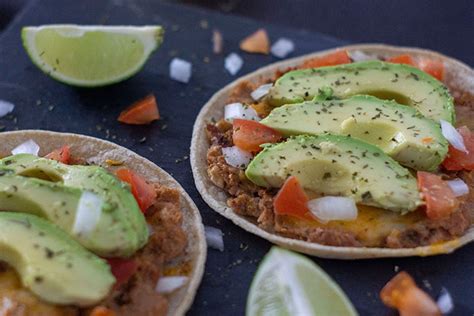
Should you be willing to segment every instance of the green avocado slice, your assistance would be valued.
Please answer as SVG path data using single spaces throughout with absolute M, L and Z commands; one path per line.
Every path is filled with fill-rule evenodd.
M 0 260 L 6 262 L 18 272 L 23 285 L 43 300 L 54 304 L 67 305 L 75 305 L 84 307 L 96 304 L 106 297 L 115 282 L 114 278 L 106 261 L 89 252 L 60 229 L 47 221 L 30 214 L 6 212 L 0 212 Z
M 414 108 L 402 105 L 392 101 L 383 100 L 370 96 L 354 96 L 348 99 L 340 100 L 316 101 L 281 106 L 274 109 L 261 123 L 277 130 L 285 136 L 299 135 L 303 134 L 316 135 L 327 133 L 351 136 L 375 145 L 401 164 L 414 169 L 431 171 L 436 170 L 447 154 L 448 150 L 448 143 L 442 134 L 439 124 L 423 116 Z
M 84 191 L 78 188 L 65 186 L 61 183 L 42 180 L 41 179 L 18 176 L 12 174 L 0 172 L 0 211 L 11 211 L 29 213 L 42 217 L 57 225 L 86 248 L 102 256 L 108 257 L 120 255 L 137 250 L 135 244 L 130 244 L 130 240 L 135 240 L 135 233 L 129 225 L 124 225 L 115 219 L 111 205 L 104 202 L 98 212 L 99 217 L 95 227 L 91 227 L 91 231 L 87 233 L 74 229 L 79 205 L 84 195 Z
M 313 98 L 323 99 L 332 98 L 343 99 L 355 95 L 367 94 L 383 99 L 392 99 L 401 104 L 412 106 L 425 116 L 438 122 L 441 118 L 454 124 L 455 118 L 453 99 L 447 87 L 433 77 L 418 69 L 407 65 L 390 63 L 378 61 L 367 61 L 336 66 L 290 71 L 277 80 L 267 96 L 268 102 L 274 106 L 313 100 Z
M 118 179 L 103 168 L 98 166 L 67 165 L 56 161 L 27 154 L 20 154 L 0 159 L 0 172 L 8 173 L 27 178 L 34 178 L 70 188 L 78 189 L 82 192 L 90 192 L 100 197 L 104 202 L 99 224 L 88 236 L 72 234 L 71 227 L 72 217 L 76 215 L 75 209 L 70 210 L 72 216 L 54 216 L 50 219 L 65 229 L 97 254 L 108 257 L 128 257 L 145 245 L 148 239 L 148 230 L 145 218 L 130 190 L 129 186 Z M 38 201 L 37 204 L 47 207 L 47 201 L 38 202 L 45 197 L 41 194 L 36 194 L 33 198 Z M 43 215 L 54 211 L 43 210 Z M 61 194 L 55 197 L 61 201 Z M 56 198 L 50 194 L 51 200 Z M 24 208 L 25 213 L 30 211 Z M 42 188 L 46 191 L 46 185 Z M 28 191 L 23 194 L 28 195 Z
M 305 135 L 293 137 L 284 142 L 267 146 L 253 159 L 247 168 L 245 173 L 248 179 L 259 186 L 280 188 L 289 176 L 296 176 L 304 189 L 325 195 L 346 196 L 354 198 L 356 203 L 383 208 L 404 214 L 414 210 L 422 204 L 417 186 L 416 180 L 409 171 L 400 165 L 378 148 L 372 145 L 351 137 L 327 134 L 318 136 L 309 136 Z

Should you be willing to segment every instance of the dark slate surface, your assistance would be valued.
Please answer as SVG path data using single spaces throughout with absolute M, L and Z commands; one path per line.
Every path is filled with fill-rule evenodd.
M 443 0 L 379 0 L 375 1 L 357 0 L 262 0 L 255 1 L 234 0 L 180 0 L 189 3 L 198 3 L 206 6 L 257 19 L 266 22 L 277 21 L 278 24 L 318 31 L 338 38 L 356 42 L 382 42 L 399 45 L 423 47 L 436 50 L 462 60 L 468 64 L 474 65 L 474 41 L 470 40 L 474 32 L 474 1 L 470 0 L 447 1 Z
M 188 158 L 193 121 L 200 108 L 213 93 L 234 79 L 223 68 L 223 56 L 214 56 L 211 51 L 210 38 L 212 28 L 219 28 L 225 35 L 225 54 L 237 50 L 239 40 L 259 27 L 265 26 L 273 40 L 285 35 L 296 41 L 296 55 L 335 46 L 344 42 L 316 33 L 310 33 L 229 16 L 152 1 L 127 2 L 122 0 L 106 1 L 33 1 L 0 37 L 0 99 L 9 100 L 17 105 L 13 115 L 0 120 L 0 125 L 6 130 L 35 128 L 81 133 L 115 141 L 150 159 L 172 174 L 185 187 L 200 209 L 205 223 L 222 229 L 225 234 L 226 249 L 223 253 L 210 249 L 205 275 L 190 315 L 243 315 L 247 292 L 258 263 L 271 245 L 267 242 L 243 231 L 215 213 L 202 201 L 194 186 Z M 121 24 L 161 24 L 168 30 L 164 44 L 138 75 L 127 81 L 110 87 L 98 89 L 77 89 L 60 84 L 47 77 L 32 65 L 22 48 L 19 34 L 21 26 L 46 23 Z M 455 303 L 455 315 L 472 315 L 474 311 L 474 246 L 470 245 L 449 256 L 421 258 L 345 261 L 313 259 L 341 285 L 362 315 L 391 315 L 390 311 L 382 306 L 377 296 L 380 289 L 394 274 L 395 267 L 409 271 L 431 295 L 436 296 L 443 285 L 451 292 Z M 143 127 L 119 125 L 115 120 L 122 108 L 151 92 L 156 95 L 164 119 L 149 126 Z M 193 77 L 188 85 L 172 81 L 168 78 L 168 63 L 174 55 L 193 61 Z M 244 57 L 245 64 L 239 76 L 277 60 L 270 56 L 240 54 Z M 205 57 L 210 57 L 210 63 L 203 62 Z M 203 27 L 203 20 L 207 21 L 208 28 Z

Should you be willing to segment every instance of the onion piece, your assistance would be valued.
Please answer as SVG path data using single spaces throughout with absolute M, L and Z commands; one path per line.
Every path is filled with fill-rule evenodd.
M 34 141 L 30 139 L 21 144 L 14 148 L 11 152 L 13 155 L 22 154 L 29 154 L 33 155 L 38 156 L 38 155 L 40 148 L 38 144 Z
M 280 38 L 272 45 L 271 50 L 272 55 L 273 55 L 279 58 L 283 58 L 287 56 L 289 54 L 294 51 L 294 43 L 290 39 L 284 38 Z
M 101 197 L 100 197 L 94 193 L 88 191 L 84 191 L 81 196 L 78 204 L 75 219 L 73 226 L 73 233 L 76 235 L 87 235 L 91 233 L 96 227 L 100 219 L 102 212 L 102 207 L 104 202 Z
M 440 310 L 440 311 L 443 315 L 448 314 L 453 311 L 454 307 L 453 301 L 451 296 L 447 289 L 443 287 L 437 300 L 437 304 Z
M 0 101 L 0 118 L 5 116 L 6 115 L 10 113 L 14 110 L 15 106 L 14 104 L 7 101 L 1 100 Z
M 0 304 L 0 315 L 13 315 L 13 312 L 14 314 L 16 309 L 17 311 L 18 304 L 13 302 L 9 297 L 5 296 L 2 300 Z
M 234 75 L 241 69 L 243 65 L 243 61 L 241 57 L 237 54 L 235 53 L 231 53 L 226 57 L 225 62 L 225 67 L 228 72 L 232 75 Z
M 169 74 L 171 78 L 171 79 L 184 83 L 188 83 L 191 77 L 192 73 L 192 64 L 189 62 L 185 60 L 178 58 L 173 58 L 170 64 L 169 70 Z
M 222 252 L 224 251 L 224 245 L 223 234 L 221 230 L 217 228 L 210 226 L 205 226 L 205 232 L 206 240 L 208 247 L 218 250 Z
M 185 285 L 188 281 L 188 277 L 184 276 L 165 276 L 160 278 L 159 279 L 155 289 L 157 293 L 164 294 L 169 294 L 175 291 Z
M 250 162 L 253 157 L 252 154 L 237 147 L 237 146 L 234 146 L 230 147 L 226 147 L 222 148 L 222 150 L 226 163 L 236 168 L 240 168 L 242 169 L 246 167 Z
M 462 135 L 457 131 L 455 127 L 448 122 L 444 120 L 440 120 L 442 134 L 448 141 L 453 147 L 468 154 L 469 153 L 466 148 L 464 142 Z
M 222 52 L 223 46 L 223 38 L 222 34 L 219 30 L 215 29 L 214 31 L 213 29 L 212 43 L 213 41 L 213 51 L 215 54 L 219 54 Z
M 353 220 L 357 218 L 358 214 L 358 210 L 354 200 L 349 197 L 326 196 L 324 197 L 318 198 L 311 200 L 307 203 L 309 209 L 314 216 L 319 220 L 324 223 L 333 220 Z
M 365 61 L 374 60 L 378 60 L 377 56 L 369 54 L 367 54 L 361 51 L 357 50 L 355 51 L 351 51 L 349 54 L 351 59 L 355 62 Z
M 447 181 L 447 183 L 452 190 L 454 194 L 456 197 L 468 194 L 469 192 L 469 188 L 467 184 L 461 179 L 456 179 Z
M 148 236 L 149 237 L 151 236 L 155 233 L 153 228 L 152 225 L 151 226 L 148 222 L 147 224 Z
M 250 106 L 244 105 L 241 103 L 232 103 L 226 105 L 224 110 L 225 114 L 224 115 L 225 120 L 232 122 L 235 118 L 240 119 L 244 119 L 258 121 L 260 120 L 260 118 L 255 110 Z
M 260 100 L 263 97 L 269 93 L 269 91 L 273 85 L 272 83 L 268 83 L 270 84 L 266 84 L 262 85 L 255 90 L 251 93 L 251 97 L 256 101 Z

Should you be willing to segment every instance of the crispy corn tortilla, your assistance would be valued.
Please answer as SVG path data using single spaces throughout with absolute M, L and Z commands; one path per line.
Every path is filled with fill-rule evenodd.
M 181 210 L 183 214 L 183 229 L 187 236 L 188 242 L 185 254 L 173 260 L 179 262 L 191 261 L 193 268 L 189 275 L 189 282 L 183 287 L 169 296 L 169 306 L 168 315 L 184 315 L 191 306 L 203 275 L 207 251 L 203 225 L 199 211 L 192 200 L 178 182 L 167 173 L 150 161 L 125 148 L 110 142 L 99 139 L 81 135 L 35 130 L 20 131 L 0 133 L 0 157 L 11 155 L 11 150 L 25 141 L 32 139 L 40 146 L 40 156 L 44 156 L 53 150 L 65 145 L 70 145 L 72 156 L 83 158 L 88 162 L 110 168 L 106 163 L 107 159 L 123 162 L 121 166 L 114 168 L 126 167 L 145 177 L 149 182 L 157 182 L 171 188 L 177 189 L 181 194 Z
M 231 91 L 243 81 L 260 82 L 267 78 L 272 78 L 277 70 L 284 70 L 298 65 L 310 58 L 322 56 L 340 49 L 345 49 L 349 51 L 360 51 L 368 54 L 387 57 L 403 54 L 409 54 L 413 56 L 426 57 L 437 60 L 443 60 L 445 67 L 445 80 L 451 86 L 455 86 L 458 91 L 474 94 L 474 70 L 461 62 L 435 52 L 416 48 L 398 47 L 376 44 L 363 44 L 339 47 L 332 49 L 310 54 L 269 65 L 245 76 L 231 83 L 216 93 L 205 105 L 201 110 L 196 120 L 193 131 L 190 159 L 196 186 L 203 198 L 211 208 L 246 230 L 280 246 L 307 254 L 325 258 L 346 259 L 354 259 L 415 256 L 425 256 L 449 253 L 462 246 L 474 240 L 474 227 L 470 228 L 465 235 L 460 238 L 434 245 L 413 248 L 393 249 L 388 248 L 348 247 L 340 247 L 328 246 L 295 239 L 288 238 L 275 234 L 270 233 L 257 226 L 255 222 L 237 214 L 226 204 L 228 196 L 224 191 L 213 184 L 207 174 L 207 164 L 206 157 L 209 146 L 205 131 L 206 124 L 211 118 L 220 119 L 224 114 L 224 105 Z

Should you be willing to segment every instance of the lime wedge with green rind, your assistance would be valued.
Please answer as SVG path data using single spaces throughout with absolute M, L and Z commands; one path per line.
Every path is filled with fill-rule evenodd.
M 23 27 L 22 32 L 23 44 L 31 60 L 45 73 L 57 80 L 70 85 L 86 87 L 94 87 L 112 84 L 126 79 L 137 73 L 143 66 L 153 51 L 159 47 L 163 40 L 164 29 L 159 26 L 91 26 L 69 25 L 45 25 L 36 27 Z
M 247 302 L 246 316 L 285 316 L 302 315 L 306 316 L 317 315 L 329 316 L 336 315 L 346 316 L 358 315 L 355 309 L 347 297 L 338 285 L 318 266 L 314 262 L 303 256 L 274 246 L 263 260 L 258 269 L 251 286 Z

